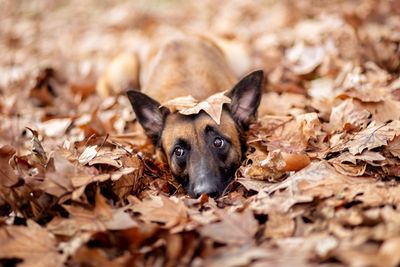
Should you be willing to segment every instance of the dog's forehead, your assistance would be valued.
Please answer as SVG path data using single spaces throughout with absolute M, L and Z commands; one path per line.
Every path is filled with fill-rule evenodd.
M 167 117 L 162 135 L 162 141 L 164 148 L 168 152 L 178 139 L 186 140 L 191 143 L 198 139 L 204 135 L 204 131 L 207 126 L 211 126 L 223 134 L 231 138 L 235 145 L 239 144 L 239 138 L 237 130 L 235 124 L 233 120 L 227 111 L 224 111 L 221 116 L 221 121 L 219 125 L 213 120 L 210 116 L 203 112 L 201 112 L 197 115 L 193 116 L 189 116 L 183 115 L 177 113 L 171 114 Z

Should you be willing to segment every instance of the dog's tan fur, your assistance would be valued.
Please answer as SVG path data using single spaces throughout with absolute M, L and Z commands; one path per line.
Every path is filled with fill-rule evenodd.
M 196 36 L 179 36 L 161 42 L 161 45 L 155 45 L 144 62 L 142 70 L 145 76 L 142 80 L 142 92 L 162 103 L 177 97 L 191 95 L 198 100 L 203 100 L 216 92 L 231 89 L 237 80 L 233 72 L 227 63 L 223 52 L 212 42 L 204 37 Z

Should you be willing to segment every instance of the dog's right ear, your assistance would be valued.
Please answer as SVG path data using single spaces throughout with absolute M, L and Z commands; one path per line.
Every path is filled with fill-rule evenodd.
M 163 129 L 166 116 L 169 114 L 169 110 L 164 107 L 159 107 L 162 105 L 155 100 L 151 98 L 145 94 L 138 91 L 131 90 L 127 92 L 127 94 L 130 102 L 136 115 L 137 120 L 144 129 L 147 136 L 151 138 L 153 142 L 153 144 L 157 145 L 161 135 Z

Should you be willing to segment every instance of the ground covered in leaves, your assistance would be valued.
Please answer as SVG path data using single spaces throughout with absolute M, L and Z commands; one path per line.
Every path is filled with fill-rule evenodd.
M 400 6 L 398 1 L 307 1 L 140 1 L 109 3 L 105 1 L 5 1 L 0 3 L 0 266 L 344 266 L 398 266 L 400 262 L 400 91 Z M 155 35 L 177 29 L 206 33 L 220 38 L 225 46 L 238 52 L 229 59 L 238 77 L 253 69 L 263 68 L 268 78 L 257 124 L 253 125 L 247 139 L 249 145 L 248 158 L 237 172 L 236 178 L 222 198 L 215 200 L 203 196 L 198 199 L 189 199 L 171 177 L 166 166 L 155 160 L 153 148 L 134 122 L 134 116 L 125 95 L 114 95 L 102 99 L 96 92 L 96 83 L 109 61 L 117 54 L 143 48 Z

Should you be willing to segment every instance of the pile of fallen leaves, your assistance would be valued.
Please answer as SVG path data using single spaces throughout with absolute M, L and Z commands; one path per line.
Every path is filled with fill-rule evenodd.
M 315 1 L 309 0 L 289 1 L 141 1 L 110 3 L 106 1 L 11 1 L 2 1 L 0 31 L 0 181 L 0 266 L 309 266 L 318 265 L 341 266 L 399 266 L 400 259 L 400 136 L 400 6 L 398 1 Z M 114 94 L 104 100 L 95 93 L 96 82 L 109 61 L 117 54 L 143 48 L 153 37 L 176 29 L 209 33 L 219 38 L 221 46 L 237 51 L 236 57 L 228 58 L 238 76 L 257 68 L 263 68 L 268 78 L 258 120 L 249 131 L 247 158 L 224 196 L 216 200 L 203 196 L 198 199 L 189 199 L 171 176 L 167 166 L 157 161 L 152 147 L 137 125 L 126 96 Z

